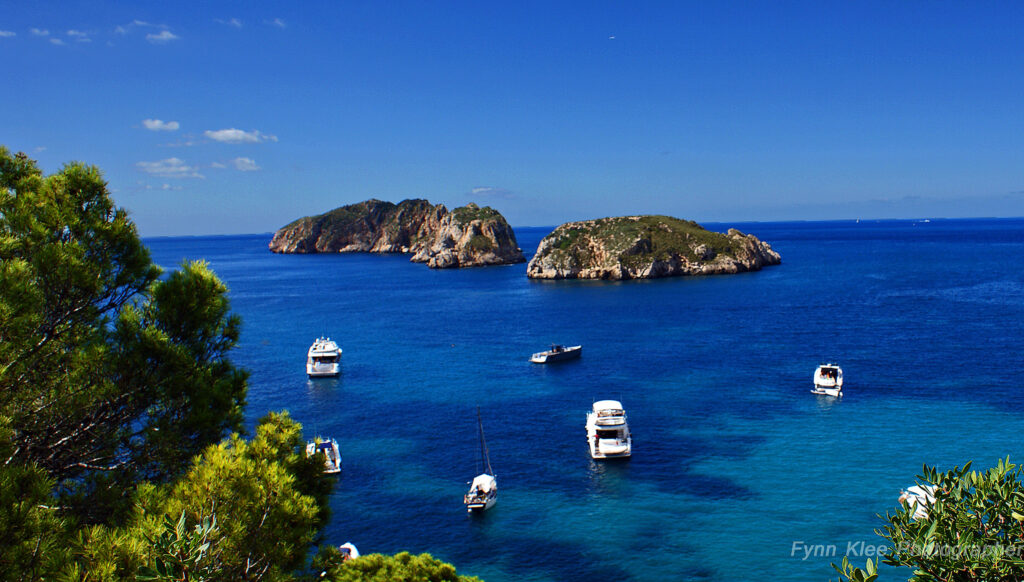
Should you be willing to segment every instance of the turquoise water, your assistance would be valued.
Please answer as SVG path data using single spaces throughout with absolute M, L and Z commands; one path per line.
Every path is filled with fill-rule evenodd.
M 488 581 L 592 579 L 593 575 L 628 580 L 736 580 L 767 572 L 788 580 L 827 580 L 851 542 L 880 543 L 873 531 L 924 462 L 947 468 L 971 459 L 986 467 L 1005 455 L 1019 458 L 1024 409 L 1018 378 L 1024 366 L 1024 220 L 707 224 L 716 231 L 734 226 L 770 241 L 784 264 L 752 274 L 636 282 L 544 282 L 525 279 L 525 265 L 435 272 L 402 256 L 359 255 L 287 256 L 268 253 L 269 235 L 147 240 L 158 263 L 171 268 L 183 259 L 205 258 L 230 287 L 233 307 L 244 319 L 243 340 L 233 358 L 250 371 L 249 424 L 269 410 L 289 409 L 311 435 L 335 436 L 343 448 L 344 469 L 331 498 L 333 519 L 324 532 L 327 542 L 353 541 L 363 552 L 428 552 Z M 606 397 L 623 401 L 634 435 L 634 457 L 627 462 L 593 463 L 587 454 L 583 418 L 592 401 Z M 460 500 L 477 467 L 475 406 L 479 405 L 501 489 L 497 506 L 479 518 L 466 516 Z M 342 377 L 309 382 L 304 373 L 305 353 L 313 338 L 325 333 L 344 348 Z M 814 367 L 826 359 L 844 366 L 846 396 L 840 401 L 809 394 Z M 530 365 L 527 357 L 552 342 L 585 345 L 582 359 L 555 366 Z M 529 255 L 549 229 L 517 229 L 520 244 Z M 816 544 L 825 548 L 804 560 L 804 548 Z

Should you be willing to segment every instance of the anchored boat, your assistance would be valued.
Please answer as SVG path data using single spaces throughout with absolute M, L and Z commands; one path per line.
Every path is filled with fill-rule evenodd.
M 813 376 L 814 384 L 814 388 L 811 392 L 815 394 L 837 397 L 842 397 L 843 377 L 843 373 L 841 368 L 836 364 L 829 363 L 818 366 Z
M 324 473 L 329 474 L 335 474 L 340 473 L 341 469 L 342 459 L 340 449 L 337 440 L 333 439 L 322 440 L 318 439 L 307 444 L 306 451 L 307 457 L 314 457 L 318 452 L 325 455 L 325 462 Z
M 314 341 L 308 351 L 306 369 L 309 377 L 334 377 L 340 375 L 340 360 L 342 352 L 337 343 L 329 338 L 321 337 Z
M 587 413 L 586 422 L 587 439 L 590 450 L 591 457 L 596 459 L 631 457 L 631 435 L 626 419 L 626 415 L 620 402 L 613 400 L 602 400 L 594 403 L 591 411 Z
M 911 517 L 915 520 L 924 520 L 928 519 L 928 515 L 929 507 L 935 503 L 935 493 L 938 488 L 934 485 L 915 485 L 902 492 L 899 498 L 900 503 L 906 503 L 913 512 Z
M 470 484 L 469 492 L 464 496 L 464 503 L 468 512 L 481 512 L 491 508 L 496 503 L 497 491 L 496 477 L 490 463 L 489 454 L 483 432 L 479 406 L 477 409 L 479 438 L 480 442 L 480 459 L 485 471 L 474 478 Z
M 550 349 L 542 352 L 534 353 L 530 359 L 531 362 L 540 364 L 558 362 L 576 358 L 581 355 L 582 345 L 572 346 L 565 346 L 557 344 L 552 344 Z

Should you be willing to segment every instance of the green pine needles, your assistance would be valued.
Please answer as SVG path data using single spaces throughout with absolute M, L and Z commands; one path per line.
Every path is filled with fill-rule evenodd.
M 339 563 L 322 577 L 310 570 L 309 553 L 329 515 L 327 499 L 332 483 L 322 472 L 322 460 L 306 458 L 301 426 L 285 413 L 272 413 L 261 419 L 251 439 L 241 435 L 248 374 L 229 359 L 241 334 L 241 320 L 231 312 L 227 288 L 205 262 L 190 262 L 162 278 L 125 211 L 114 206 L 99 169 L 75 162 L 46 177 L 29 157 L 0 148 L 0 572 L 0 581 L 223 581 L 362 580 L 363 570 Z M 435 561 L 405 565 L 411 581 L 437 569 Z

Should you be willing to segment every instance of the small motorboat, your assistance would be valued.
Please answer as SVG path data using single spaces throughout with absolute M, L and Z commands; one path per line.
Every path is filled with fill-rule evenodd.
M 484 436 L 479 406 L 477 410 L 480 447 L 480 464 L 477 468 L 482 468 L 484 472 L 478 475 L 472 480 L 468 491 L 464 498 L 464 503 L 468 512 L 481 512 L 491 508 L 496 503 L 497 491 L 496 477 L 490 464 L 489 453 Z
M 899 498 L 900 503 L 906 503 L 913 512 L 911 517 L 915 520 L 927 520 L 929 507 L 935 502 L 935 493 L 938 488 L 934 485 L 915 485 L 902 492 Z
M 843 373 L 841 368 L 836 364 L 828 363 L 819 365 L 813 375 L 814 387 L 810 392 L 820 395 L 826 395 L 834 397 L 842 397 Z
M 312 378 L 317 377 L 337 377 L 340 373 L 340 362 L 342 351 L 336 343 L 329 338 L 321 337 L 314 341 L 308 351 L 306 368 L 308 376 Z
M 559 362 L 576 358 L 581 355 L 582 345 L 572 346 L 565 346 L 557 344 L 552 344 L 550 349 L 548 350 L 533 354 L 530 359 L 531 362 L 541 364 L 548 363 Z
M 620 402 L 613 400 L 601 400 L 593 403 L 591 411 L 586 414 L 586 430 L 589 449 L 592 459 L 623 458 L 631 457 L 631 436 L 625 413 Z
M 331 439 L 323 440 L 317 439 L 307 444 L 306 451 L 307 457 L 312 457 L 318 454 L 323 454 L 325 458 L 324 463 L 324 473 L 329 474 L 336 474 L 341 472 L 342 458 L 339 446 L 335 439 Z

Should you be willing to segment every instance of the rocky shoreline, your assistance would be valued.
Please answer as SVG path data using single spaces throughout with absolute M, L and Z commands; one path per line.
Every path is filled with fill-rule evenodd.
M 449 211 L 443 204 L 434 205 L 423 199 L 404 200 L 398 204 L 373 199 L 341 207 L 320 215 L 303 217 L 277 230 L 268 247 L 275 253 L 334 253 L 357 252 L 384 253 L 412 253 L 412 262 L 422 262 L 433 268 L 448 268 L 512 264 L 526 261 L 516 241 L 514 232 L 502 215 L 497 210 L 472 204 Z

